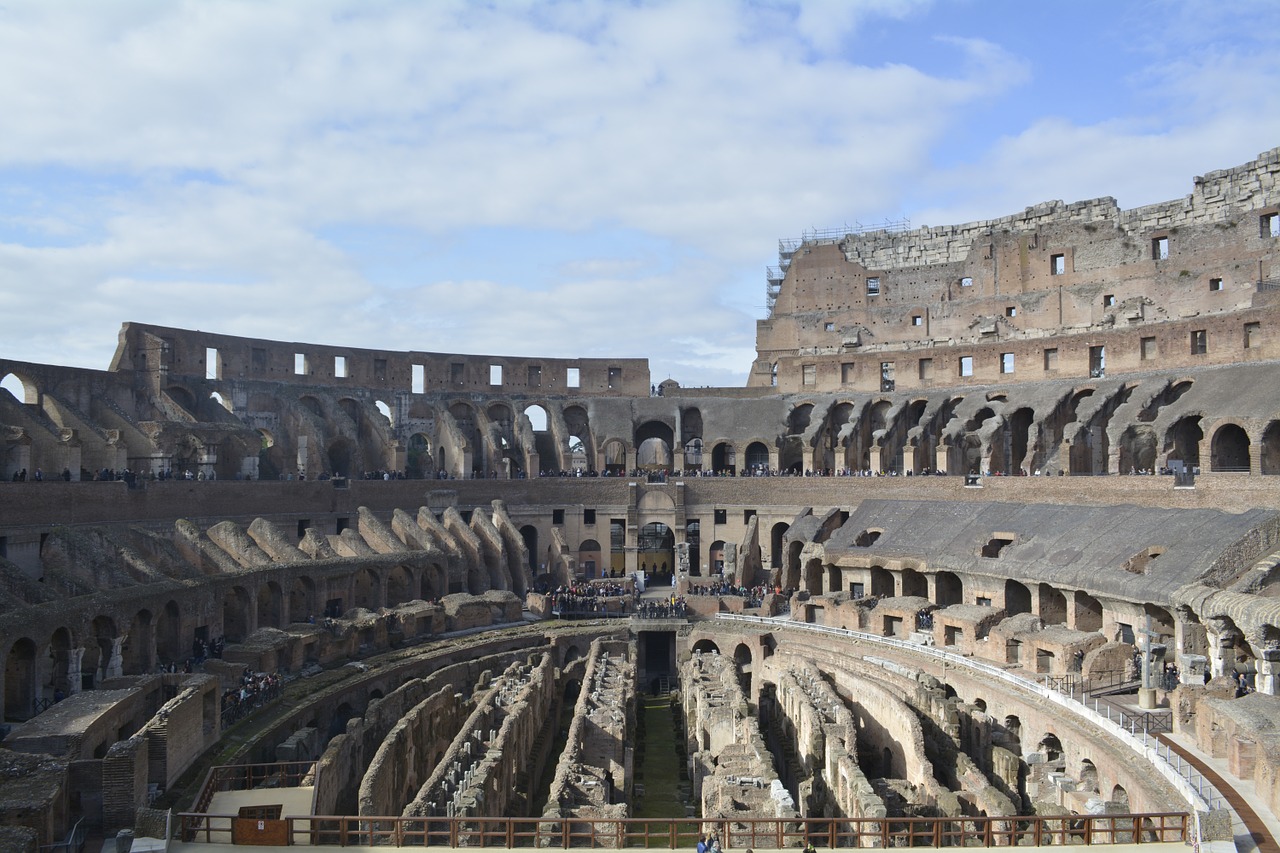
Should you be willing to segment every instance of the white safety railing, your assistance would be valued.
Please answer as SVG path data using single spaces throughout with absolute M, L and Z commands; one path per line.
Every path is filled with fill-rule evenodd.
M 717 619 L 756 624 L 769 627 L 818 632 L 899 649 L 917 655 L 929 657 L 955 668 L 968 668 L 1035 694 L 1061 707 L 1111 735 L 1148 760 L 1185 799 L 1193 811 L 1208 811 L 1228 808 L 1226 800 L 1213 784 L 1166 744 L 1138 729 L 1137 719 L 1119 712 L 1113 713 L 1111 707 L 1094 700 L 1094 708 L 1065 694 L 991 664 L 947 652 L 938 648 L 844 628 L 737 614 L 718 614 Z

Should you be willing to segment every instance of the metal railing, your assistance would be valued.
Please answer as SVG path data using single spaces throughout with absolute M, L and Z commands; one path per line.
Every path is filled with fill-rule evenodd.
M 642 819 L 378 817 L 360 816 L 290 816 L 282 818 L 290 844 L 320 846 L 425 846 L 515 848 L 693 849 L 702 834 L 716 833 L 726 849 L 759 848 L 772 849 L 799 848 L 810 842 L 822 847 L 837 848 L 945 847 L 1165 843 L 1185 843 L 1190 835 L 1190 816 L 1185 813 L 1153 813 L 1129 815 L 1095 815 L 963 817 L 778 819 Z M 186 842 L 229 843 L 232 815 L 182 814 L 181 837 Z
M 1101 710 L 1098 702 L 1092 708 L 1075 697 L 1059 692 L 1027 678 L 1012 673 L 995 665 L 950 653 L 936 647 L 919 645 L 901 640 L 853 630 L 793 621 L 789 622 L 735 614 L 718 614 L 717 619 L 746 622 L 767 626 L 771 629 L 809 630 L 896 648 L 915 654 L 933 658 L 955 668 L 968 668 L 1034 693 L 1062 707 L 1091 724 L 1111 734 L 1135 752 L 1144 757 L 1179 791 L 1194 810 L 1201 811 L 1227 808 L 1227 802 L 1211 781 L 1190 765 L 1179 760 L 1176 764 L 1169 761 L 1169 749 L 1150 734 L 1139 727 L 1140 717 L 1122 712 L 1113 713 L 1110 705 Z

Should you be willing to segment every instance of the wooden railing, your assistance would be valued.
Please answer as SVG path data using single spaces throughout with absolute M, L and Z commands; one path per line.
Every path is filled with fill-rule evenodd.
M 701 833 L 717 833 L 725 849 L 764 849 L 801 848 L 809 841 L 822 848 L 1024 846 L 1160 843 L 1186 843 L 1190 833 L 1190 819 L 1186 813 L 1154 813 L 1127 815 L 1100 815 L 854 819 L 638 819 L 450 818 L 330 816 L 283 817 L 292 845 L 331 846 L 415 846 L 515 848 L 693 849 Z M 181 814 L 181 839 L 187 842 L 230 843 L 232 815 Z

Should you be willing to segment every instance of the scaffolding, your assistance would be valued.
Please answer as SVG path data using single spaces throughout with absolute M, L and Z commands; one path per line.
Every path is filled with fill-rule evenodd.
M 800 238 L 778 239 L 778 266 L 766 267 L 766 307 L 768 316 L 772 316 L 783 281 L 796 252 L 805 245 L 835 243 L 849 236 L 878 232 L 889 233 L 902 233 L 911 230 L 911 220 L 905 217 L 897 220 L 886 219 L 880 224 L 866 225 L 856 220 L 852 226 L 846 223 L 843 227 L 805 230 Z

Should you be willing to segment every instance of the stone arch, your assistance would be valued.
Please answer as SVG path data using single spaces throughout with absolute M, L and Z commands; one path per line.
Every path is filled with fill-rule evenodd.
M 1085 632 L 1102 630 L 1103 610 L 1101 603 L 1094 597 L 1083 591 L 1078 590 L 1073 594 L 1074 614 L 1074 630 Z
M 873 596 L 884 597 L 893 597 L 896 593 L 896 585 L 892 573 L 883 566 L 871 566 L 870 573 L 871 588 L 869 593 Z
M 283 628 L 285 624 L 284 609 L 284 596 L 280 584 L 274 580 L 270 580 L 260 586 L 257 592 L 257 627 Z
M 637 537 L 637 558 L 641 563 L 641 568 L 653 583 L 668 583 L 675 570 L 674 547 L 674 532 L 663 522 L 653 521 L 642 526 Z
M 936 573 L 935 580 L 935 602 L 940 608 L 964 603 L 963 583 L 957 574 L 949 571 L 941 571 Z
M 805 563 L 803 577 L 804 589 L 812 595 L 823 595 L 823 584 L 824 568 L 821 560 L 817 557 L 810 557 Z
M 1005 585 L 1005 608 L 1007 615 L 1011 616 L 1019 614 L 1032 612 L 1032 599 L 1030 591 L 1027 586 L 1013 579 L 1007 579 Z
M 1200 424 L 1202 418 L 1198 415 L 1188 415 L 1177 420 L 1166 433 L 1165 446 L 1168 450 L 1168 459 L 1180 461 L 1188 468 L 1200 466 L 1199 444 L 1203 437 L 1203 431 Z
M 627 445 L 621 440 L 616 438 L 605 441 L 602 447 L 603 464 L 605 472 L 614 476 L 625 475 L 627 468 Z
M 1126 473 L 1131 471 L 1152 471 L 1156 468 L 1157 448 L 1157 438 L 1154 428 L 1145 424 L 1131 424 L 1122 433 L 1118 442 L 1118 473 Z
M 388 572 L 386 582 L 386 607 L 392 607 L 419 598 L 414 571 L 403 565 L 397 565 Z
M 236 643 L 244 641 L 251 632 L 252 628 L 250 610 L 250 597 L 246 589 L 239 586 L 235 586 L 226 591 L 223 598 L 223 621 L 222 628 L 223 636 L 227 642 Z
M 603 551 L 598 541 L 594 539 L 584 539 L 579 544 L 577 551 L 578 565 L 583 574 L 589 578 L 607 576 L 608 572 L 603 559 Z
M 1214 432 L 1210 447 L 1211 470 L 1219 472 L 1248 472 L 1250 468 L 1250 440 L 1248 434 L 1240 425 L 1233 422 L 1222 423 Z
M 299 575 L 294 580 L 290 588 L 289 601 L 289 612 L 293 621 L 298 622 L 307 620 L 315 614 L 317 607 L 315 583 L 309 576 Z
M 716 540 L 711 543 L 708 552 L 708 574 L 722 574 L 724 570 L 724 552 L 725 544 L 723 540 Z
M 1116 784 L 1112 790 L 1110 798 L 1111 802 L 1120 807 L 1121 813 L 1130 813 L 1130 802 L 1128 792 L 1123 786 Z
M 374 403 L 375 408 L 385 421 L 384 427 L 393 428 L 395 424 L 393 411 L 387 403 L 381 399 L 377 399 Z
M 426 479 L 434 476 L 437 469 L 433 452 L 430 436 L 418 430 L 409 436 L 406 453 L 406 475 L 412 479 Z
M 781 569 L 783 564 L 783 557 L 784 553 L 783 542 L 790 525 L 785 522 L 778 522 L 772 526 L 770 535 L 771 557 L 771 568 L 776 569 Z
M 751 696 L 752 668 L 752 653 L 750 647 L 745 643 L 739 643 L 734 649 L 734 660 L 737 667 L 739 684 L 747 698 Z
M 902 596 L 928 597 L 928 586 L 926 576 L 914 569 L 907 568 L 902 571 Z
M 325 416 L 324 415 L 323 407 L 320 401 L 317 397 L 310 395 L 304 395 L 299 397 L 298 402 L 301 408 L 309 412 L 317 418 L 323 420 Z
M 437 563 L 432 563 L 426 567 L 421 576 L 421 587 L 420 594 L 423 599 L 433 601 L 439 599 L 449 592 L 447 571 L 445 567 Z
M 381 578 L 375 570 L 366 566 L 357 571 L 352 578 L 352 596 L 353 606 L 375 611 L 381 607 L 383 600 Z
M 736 473 L 736 450 L 732 443 L 725 441 L 719 441 L 714 444 L 711 451 L 712 469 L 714 473 L 732 475 Z
M 1080 770 L 1078 775 L 1079 783 L 1079 789 L 1087 792 L 1100 793 L 1097 768 L 1091 760 L 1087 758 L 1082 758 L 1080 764 Z
M 1064 752 L 1063 746 L 1057 735 L 1052 732 L 1046 732 L 1037 745 L 1037 751 L 1043 753 L 1047 763 L 1052 764 L 1062 759 Z
M 146 674 L 155 668 L 155 630 L 154 621 L 150 610 L 144 608 L 138 611 L 131 622 L 121 651 L 123 674 L 128 675 Z
M 530 574 L 537 584 L 539 577 L 548 573 L 539 565 L 538 542 L 538 529 L 532 525 L 524 525 L 519 530 L 520 536 L 525 545 L 528 556 Z
M 720 655 L 720 650 L 717 644 L 712 639 L 704 638 L 695 642 L 692 651 L 699 654 L 711 654 Z
M 286 466 L 282 450 L 277 444 L 274 434 L 268 428 L 261 427 L 257 429 L 260 438 L 258 457 L 258 469 L 257 478 L 261 480 L 278 480 L 286 470 Z
M 8 721 L 24 721 L 32 716 L 36 691 L 36 643 L 28 637 L 21 637 L 12 644 L 6 657 L 5 680 L 4 719 Z
M 1260 452 L 1261 474 L 1280 474 L 1280 420 L 1270 421 L 1262 434 Z
M 747 445 L 745 452 L 745 463 L 747 471 L 763 471 L 768 469 L 770 465 L 769 450 L 766 444 L 760 441 L 754 441 Z
M 187 650 L 182 638 L 182 626 L 181 609 L 177 602 L 172 599 L 166 602 L 159 615 L 156 636 L 156 651 L 160 662 L 176 664 L 183 661 L 187 656 Z
M 195 396 L 185 387 L 178 385 L 172 385 L 164 389 L 165 393 L 172 402 L 180 407 L 195 420 L 198 406 Z
M 1065 625 L 1067 621 L 1067 600 L 1065 594 L 1048 583 L 1039 583 L 1038 588 L 1038 616 L 1047 625 Z
M 328 446 L 326 455 L 328 468 L 328 472 L 335 476 L 351 476 L 355 470 L 358 462 L 356 449 L 354 443 L 344 436 L 339 436 L 331 441 Z
M 27 405 L 39 405 L 39 391 L 37 385 L 27 377 L 19 373 L 13 372 L 7 372 L 0 380 L 0 388 L 5 390 L 12 394 L 16 402 Z

